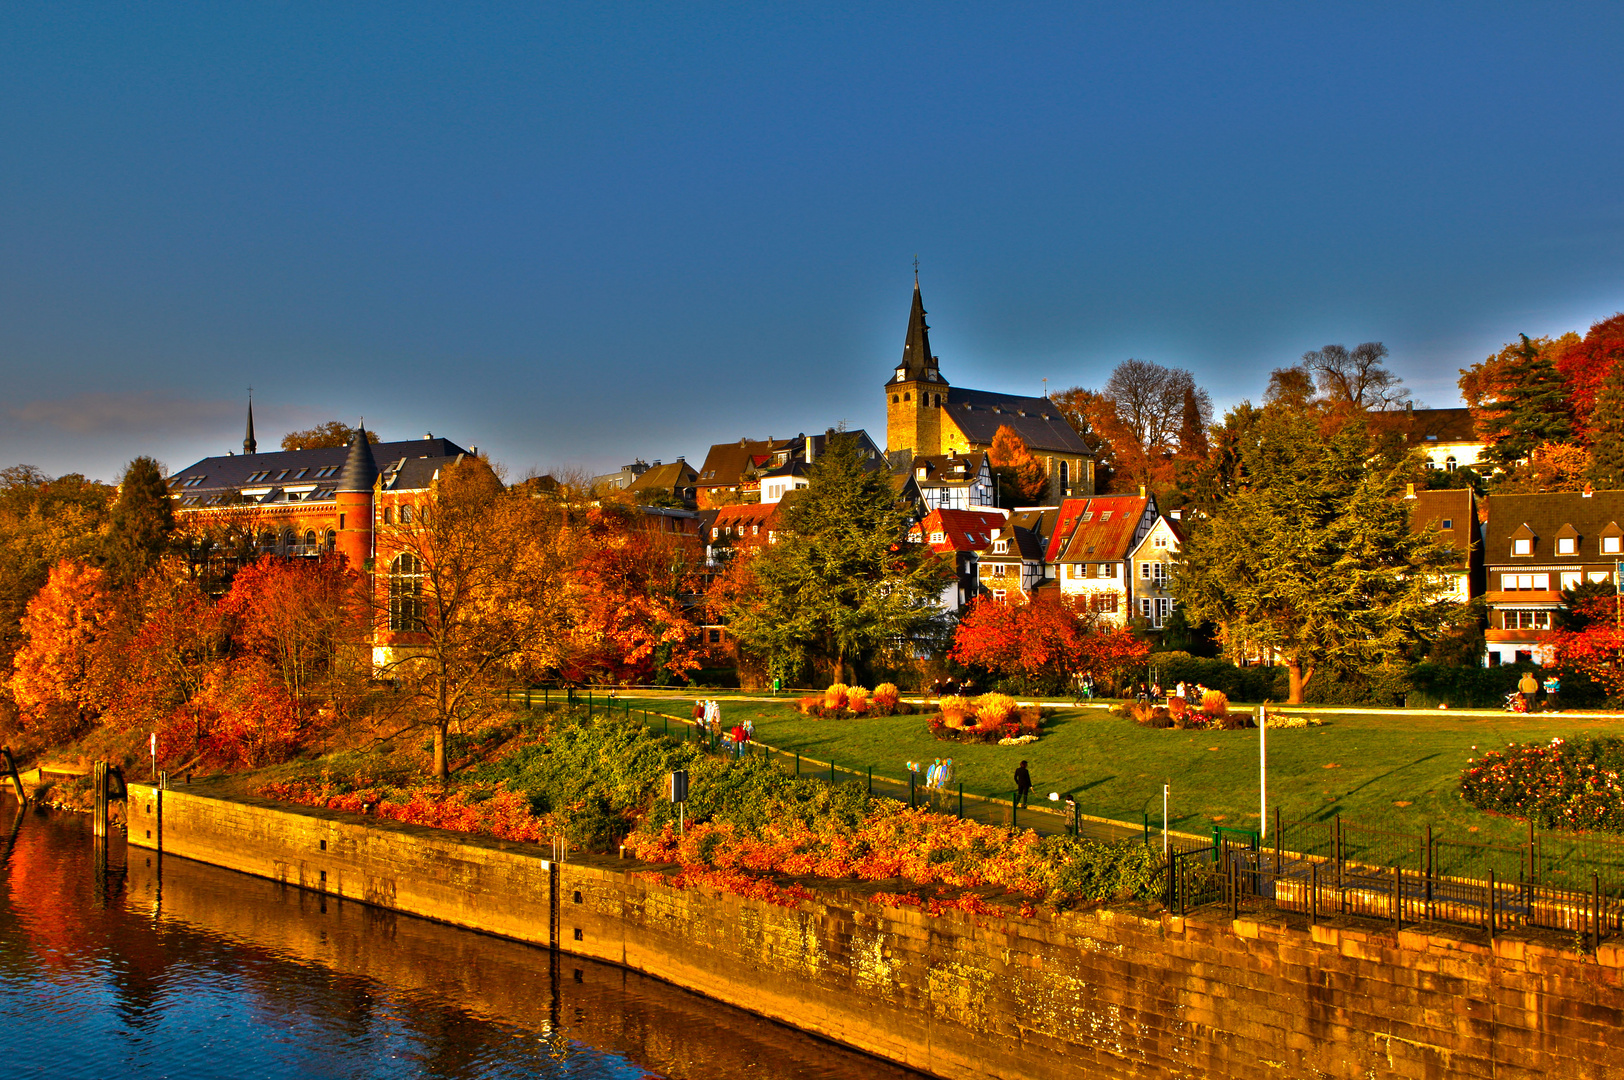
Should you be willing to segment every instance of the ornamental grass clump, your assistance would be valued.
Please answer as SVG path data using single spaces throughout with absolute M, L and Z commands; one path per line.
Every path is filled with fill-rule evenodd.
M 884 682 L 875 687 L 871 697 L 871 707 L 877 711 L 889 712 L 895 709 L 900 699 L 900 691 L 894 683 Z
M 1009 722 L 1017 707 L 1015 699 L 1009 695 L 998 693 L 986 693 L 975 700 L 975 709 L 979 727 L 999 727 Z
M 870 693 L 867 689 L 860 686 L 853 686 L 847 691 L 846 708 L 855 715 L 862 715 L 869 711 L 870 703 Z
M 1203 694 L 1201 700 L 1201 709 L 1208 717 L 1219 718 L 1227 716 L 1229 709 L 1229 700 L 1224 692 L 1214 689 L 1208 689 Z
M 948 695 L 939 699 L 938 705 L 943 723 L 948 727 L 956 730 L 963 729 L 968 721 L 974 716 L 974 710 L 970 699 L 957 695 Z
M 845 683 L 834 683 L 827 688 L 824 693 L 824 707 L 831 711 L 845 708 L 847 704 L 849 688 Z

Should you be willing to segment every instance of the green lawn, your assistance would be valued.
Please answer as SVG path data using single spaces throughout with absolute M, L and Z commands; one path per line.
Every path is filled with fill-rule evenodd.
M 790 704 L 723 700 L 724 718 L 729 724 L 752 716 L 759 742 L 852 769 L 874 768 L 875 774 L 905 778 L 904 761 L 952 757 L 967 792 L 1007 796 L 1017 762 L 1028 759 L 1036 800 L 1053 791 L 1076 796 L 1083 812 L 1138 824 L 1146 812 L 1159 824 L 1163 782 L 1172 784 L 1171 827 L 1201 834 L 1213 823 L 1252 828 L 1258 824 L 1258 731 L 1204 732 L 1147 729 L 1101 710 L 1061 710 L 1048 722 L 1040 742 L 1017 747 L 949 744 L 933 739 L 922 716 L 840 721 L 801 718 Z M 1324 727 L 1269 731 L 1270 806 L 1281 805 L 1287 820 L 1329 817 L 1339 812 L 1350 821 L 1384 828 L 1418 830 L 1430 824 L 1449 833 L 1477 831 L 1470 839 L 1521 840 L 1526 826 L 1471 809 L 1455 794 L 1459 773 L 1473 753 L 1523 741 L 1619 732 L 1624 722 L 1581 716 L 1465 716 L 1419 713 L 1411 715 L 1320 714 Z M 632 702 L 635 706 L 686 716 L 687 699 Z

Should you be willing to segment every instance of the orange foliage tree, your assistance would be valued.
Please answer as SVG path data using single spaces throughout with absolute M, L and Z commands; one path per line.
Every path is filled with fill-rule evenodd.
M 14 656 L 14 669 L 8 683 L 24 727 L 52 741 L 75 738 L 105 709 L 116 682 L 109 667 L 109 651 L 103 645 L 121 631 L 119 610 L 111 593 L 106 573 L 79 560 L 65 559 L 52 566 L 45 584 L 28 604 L 21 625 L 26 641 Z
M 1587 441 L 1594 436 L 1592 420 L 1597 397 L 1603 382 L 1624 357 L 1624 312 L 1594 323 L 1582 339 L 1571 333 L 1560 340 L 1553 356 L 1555 368 L 1567 385 L 1569 404 L 1578 434 Z
M 1048 489 L 1048 478 L 1043 463 L 1034 457 L 1022 437 L 1008 425 L 1001 425 L 996 431 L 989 449 L 989 463 L 1000 472 L 1004 491 L 1014 496 L 1015 500 L 1022 502 L 1034 502 L 1042 499 Z
M 364 647 L 365 614 L 355 590 L 355 579 L 341 559 L 293 560 L 262 558 L 237 573 L 221 607 L 239 647 L 269 663 L 281 679 L 287 697 L 302 705 L 318 682 L 352 673 L 365 663 L 359 654 Z
M 950 655 L 961 664 L 980 666 L 1004 676 L 1021 675 L 1069 682 L 1080 673 L 1115 674 L 1144 661 L 1150 647 L 1126 629 L 1108 622 L 1080 598 L 1041 592 L 1029 599 L 1002 601 L 980 596 L 960 619 Z
M 639 528 L 636 512 L 607 508 L 588 512 L 583 523 L 571 531 L 574 554 L 568 576 L 574 614 L 568 650 L 561 672 L 566 679 L 620 684 L 656 682 L 670 676 L 680 678 L 701 666 L 703 652 L 699 627 L 692 621 L 686 599 L 699 592 L 697 544 Z

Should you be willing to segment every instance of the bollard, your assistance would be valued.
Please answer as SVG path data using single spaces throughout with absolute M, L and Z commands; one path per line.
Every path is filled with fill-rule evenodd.
M 830 785 L 835 787 L 836 781 L 836 765 L 832 762 L 830 764 Z
M 915 785 L 915 774 L 910 770 L 909 788 L 910 792 L 909 802 L 910 808 L 914 808 L 916 804 Z
M 1019 794 L 1018 790 L 1012 795 L 1011 802 L 1011 829 L 1018 828 L 1018 806 Z
M 873 791 L 873 767 L 871 764 L 867 770 L 867 786 L 868 794 L 872 797 Z

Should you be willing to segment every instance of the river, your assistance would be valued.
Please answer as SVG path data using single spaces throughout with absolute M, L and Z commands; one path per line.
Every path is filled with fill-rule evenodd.
M 13 1077 L 507 1078 L 738 1080 L 920 1080 L 924 1077 L 631 972 L 300 890 L 110 841 L 102 871 L 85 816 L 28 810 L 0 795 L 0 1064 Z

